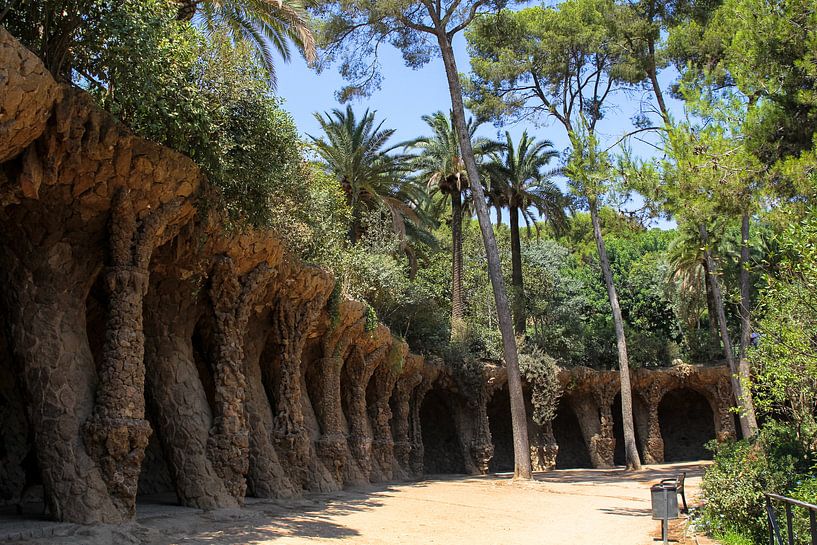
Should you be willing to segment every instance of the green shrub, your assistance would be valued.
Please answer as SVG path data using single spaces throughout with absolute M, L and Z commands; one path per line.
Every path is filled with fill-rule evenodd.
M 701 515 L 701 523 L 709 532 L 719 536 L 729 535 L 742 536 L 756 543 L 763 543 L 768 536 L 765 507 L 764 491 L 787 495 L 791 493 L 810 469 L 803 461 L 809 458 L 803 453 L 794 431 L 785 425 L 773 422 L 766 424 L 755 441 L 741 441 L 710 445 L 715 453 L 714 464 L 707 470 L 702 483 L 702 489 L 705 500 Z

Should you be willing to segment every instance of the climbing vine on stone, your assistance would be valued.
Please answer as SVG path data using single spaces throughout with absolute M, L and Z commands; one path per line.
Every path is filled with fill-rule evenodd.
M 555 359 L 544 352 L 541 348 L 534 346 L 523 346 L 519 356 L 520 371 L 525 379 L 531 386 L 531 400 L 533 407 L 533 418 L 537 423 L 542 424 L 549 422 L 554 418 L 557 406 L 563 391 L 558 380 L 558 367 Z

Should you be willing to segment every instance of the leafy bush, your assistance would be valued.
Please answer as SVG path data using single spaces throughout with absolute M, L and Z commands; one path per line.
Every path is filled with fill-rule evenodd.
M 756 543 L 763 543 L 767 536 L 764 492 L 790 495 L 808 473 L 811 466 L 808 453 L 804 453 L 793 429 L 782 424 L 771 422 L 765 425 L 754 443 L 745 440 L 720 444 L 710 443 L 715 453 L 714 464 L 707 470 L 702 483 L 702 489 L 705 499 L 701 522 L 708 531 L 716 535 L 735 534 L 752 540 Z

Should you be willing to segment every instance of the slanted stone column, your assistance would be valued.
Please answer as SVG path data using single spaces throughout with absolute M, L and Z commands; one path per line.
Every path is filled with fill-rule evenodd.
M 411 445 L 410 468 L 415 477 L 419 477 L 423 475 L 424 471 L 424 451 L 422 435 L 422 425 L 420 415 L 423 402 L 426 396 L 432 389 L 439 374 L 439 369 L 431 366 L 427 366 L 423 369 L 421 381 L 414 391 L 410 408 L 411 419 L 410 420 L 410 439 Z
M 392 339 L 389 351 L 384 361 L 376 370 L 372 378 L 375 397 L 368 407 L 372 430 L 372 481 L 385 481 L 394 479 L 394 444 L 390 424 L 393 415 L 390 406 L 390 400 L 397 381 L 403 368 L 408 350 L 408 346 L 406 342 Z
M 614 467 L 615 440 L 613 429 L 613 422 L 612 407 L 613 401 L 618 390 L 618 385 L 612 382 L 601 383 L 594 392 L 594 396 L 598 409 L 599 420 L 600 426 L 598 435 L 593 438 L 591 453 L 594 449 L 598 455 L 598 460 L 601 465 L 596 467 Z
M 346 375 L 345 388 L 346 402 L 349 431 L 349 446 L 353 457 L 362 474 L 363 478 L 367 481 L 371 478 L 372 466 L 372 435 L 370 423 L 367 414 L 367 389 L 369 382 L 378 366 L 382 363 L 389 351 L 391 342 L 390 334 L 385 326 L 377 326 L 385 331 L 372 331 L 372 337 L 379 341 L 371 352 L 365 353 L 359 347 L 353 350 L 345 365 L 344 370 Z
M 84 440 L 88 452 L 98 463 L 113 501 L 124 519 L 133 517 L 141 464 L 152 430 L 145 417 L 144 385 L 145 381 L 143 315 L 143 299 L 148 287 L 148 266 L 155 247 L 170 218 L 179 211 L 180 201 L 174 200 L 137 222 L 130 198 L 126 191 L 119 191 L 113 203 L 110 229 L 111 265 L 103 273 L 103 283 L 108 299 L 108 313 L 94 409 L 84 428 Z
M 228 491 L 222 478 L 216 471 L 208 455 L 208 443 L 213 417 L 194 359 L 192 341 L 194 330 L 204 308 L 200 279 L 193 277 L 184 280 L 174 274 L 163 275 L 155 272 L 151 276 L 151 285 L 145 301 L 145 315 L 147 387 L 159 439 L 166 454 L 178 497 L 182 505 L 204 509 L 239 506 L 237 500 Z
M 86 298 L 101 263 L 101 256 L 64 238 L 31 240 L 18 228 L 23 225 L 24 217 L 13 217 L 0 228 L 0 295 L 8 312 L 10 329 L 9 345 L 23 368 L 21 377 L 29 402 L 29 415 L 42 474 L 48 510 L 56 520 L 88 524 L 122 522 L 124 518 L 109 494 L 102 470 L 87 452 L 81 438 L 82 425 L 92 413 L 97 379 L 94 360 L 89 348 L 85 324 Z M 45 217 L 51 212 L 59 219 L 58 211 L 45 211 Z
M 244 362 L 243 342 L 246 334 L 247 324 L 255 304 L 264 293 L 275 272 L 264 261 L 243 277 L 239 276 L 232 258 L 224 255 L 216 258 L 211 277 L 209 296 L 213 312 L 212 320 L 211 359 L 215 390 L 214 394 L 214 418 L 208 441 L 208 454 L 216 471 L 224 481 L 228 491 L 241 505 L 246 491 L 246 477 L 249 467 L 249 434 L 245 405 L 247 385 L 243 370 Z
M 575 392 L 566 399 L 577 417 L 583 438 L 588 450 L 593 468 L 608 468 L 613 466 L 613 451 L 612 437 L 605 437 L 602 427 L 602 421 L 600 415 L 600 410 L 595 399 L 591 395 Z
M 261 357 L 270 329 L 268 317 L 264 316 L 250 321 L 247 337 L 244 347 L 245 363 L 244 369 L 247 384 L 246 397 L 246 409 L 249 433 L 249 451 L 248 492 L 255 497 L 268 498 L 290 498 L 300 493 L 300 486 L 296 489 L 287 476 L 281 464 L 274 442 L 274 416 L 265 389 L 260 364 Z
M 660 380 L 654 380 L 650 385 L 645 396 L 641 397 L 646 401 L 647 415 L 647 434 L 642 446 L 644 458 L 644 462 L 648 464 L 664 463 L 664 441 L 661 433 L 658 409 L 662 398 L 666 391 Z
M 0 82 L 0 110 L 3 114 L 2 129 L 0 129 L 0 163 L 11 159 L 27 148 L 45 129 L 53 107 L 62 95 L 62 89 L 55 81 L 38 57 L 19 43 L 10 33 L 0 26 L 0 66 L 4 76 Z M 37 187 L 31 186 L 22 189 L 30 197 L 36 195 Z
M 714 400 L 713 409 L 715 424 L 715 428 L 717 439 L 720 442 L 737 439 L 737 434 L 734 419 L 734 396 L 730 379 L 725 376 L 721 378 L 709 388 L 711 400 Z
M 322 349 L 324 357 L 315 364 L 308 379 L 312 381 L 318 394 L 313 400 L 315 413 L 321 430 L 321 435 L 316 444 L 317 455 L 338 483 L 342 484 L 347 481 L 347 465 L 350 454 L 344 422 L 341 394 L 341 375 L 344 362 L 354 338 L 364 333 L 365 318 L 363 305 L 350 302 L 329 310 L 338 314 L 330 317 L 330 329 L 324 335 L 322 341 Z
M 531 460 L 533 471 L 548 471 L 555 468 L 559 448 L 552 430 L 552 421 L 548 421 L 543 425 L 538 425 L 530 416 L 532 411 L 528 413 L 528 433 L 530 442 Z
M 331 290 L 331 278 L 323 273 L 306 271 L 295 278 L 288 279 L 280 288 L 272 309 L 270 343 L 274 344 L 274 357 L 280 373 L 276 395 L 276 413 L 274 423 L 275 440 L 281 454 L 287 462 L 291 481 L 307 489 L 310 484 L 309 467 L 315 465 L 313 444 L 304 424 L 301 384 L 302 380 L 301 357 L 305 343 L 315 325 L 319 313 L 325 306 Z
M 463 455 L 466 471 L 470 474 L 477 474 L 484 475 L 488 474 L 490 461 L 493 456 L 494 448 L 487 411 L 487 404 L 490 396 L 485 386 L 481 385 L 471 398 L 462 398 L 459 402 L 454 404 L 454 414 L 463 449 Z
M 393 448 L 395 461 L 394 470 L 394 477 L 403 480 L 410 478 L 412 473 L 411 462 L 412 447 L 411 434 L 411 401 L 415 390 L 423 379 L 421 371 L 424 364 L 424 357 L 409 353 L 405 359 L 403 372 L 397 381 L 392 396 L 392 419 L 390 425 L 394 443 Z

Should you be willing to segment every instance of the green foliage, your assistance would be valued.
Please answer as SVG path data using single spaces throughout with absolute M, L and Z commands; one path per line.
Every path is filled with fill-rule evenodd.
M 327 174 L 333 176 L 341 186 L 353 216 L 349 237 L 352 243 L 356 243 L 361 235 L 363 215 L 383 207 L 390 212 L 394 231 L 402 241 L 407 235 L 407 223 L 411 223 L 415 229 L 422 229 L 427 221 L 417 212 L 422 193 L 412 179 L 406 177 L 405 157 L 391 153 L 392 149 L 384 147 L 395 129 L 383 129 L 383 122 L 375 123 L 375 112 L 365 111 L 359 120 L 350 105 L 344 111 L 336 109 L 330 113 L 314 114 L 325 135 L 319 138 L 310 136 L 316 151 Z
M 714 464 L 707 470 L 702 483 L 702 490 L 706 501 L 701 513 L 702 524 L 708 531 L 717 535 L 734 534 L 750 540 L 754 543 L 765 543 L 767 532 L 764 491 L 786 495 L 814 477 L 808 475 L 814 460 L 814 453 L 807 453 L 803 451 L 792 429 L 776 422 L 765 425 L 757 440 L 751 443 L 745 440 L 711 445 L 715 450 Z
M 540 424 L 546 424 L 554 418 L 562 392 L 558 377 L 558 367 L 555 359 L 547 354 L 540 348 L 534 346 L 529 348 L 523 345 L 519 355 L 519 365 L 522 375 L 531 387 L 531 400 L 533 407 L 533 419 Z
M 340 322 L 340 309 L 342 301 L 342 285 L 337 279 L 333 285 L 333 290 L 327 302 L 327 310 L 330 317 L 330 325 L 329 330 L 332 331 L 336 329 Z
M 379 323 L 378 317 L 376 311 L 371 305 L 367 305 L 366 310 L 366 314 L 365 325 L 364 330 L 368 332 L 372 332 L 378 327 Z
M 646 75 L 633 69 L 626 42 L 619 35 L 616 21 L 622 9 L 611 0 L 569 0 L 552 7 L 537 6 L 515 11 L 507 9 L 497 14 L 477 19 L 467 34 L 473 74 L 468 90 L 471 100 L 469 106 L 477 115 L 500 120 L 509 118 L 515 119 L 542 114 L 554 117 L 569 130 L 578 129 L 572 125 L 583 115 L 592 126 L 605 115 L 608 105 L 604 104 L 610 88 L 637 82 Z
M 310 63 L 316 61 L 315 40 L 309 26 L 308 16 L 302 3 L 296 0 L 280 0 L 273 2 L 262 0 L 215 1 L 207 0 L 198 2 L 182 1 L 177 3 L 178 19 L 193 19 L 196 14 L 196 20 L 205 30 L 207 34 L 226 33 L 232 42 L 240 43 L 253 53 L 268 77 L 272 88 L 276 87 L 276 72 L 272 54 L 274 49 L 286 63 L 291 57 L 289 42 L 293 43 L 303 54 Z
M 393 373 L 398 374 L 402 371 L 405 361 L 401 347 L 401 338 L 393 336 L 392 343 L 385 362 L 387 366 Z
M 813 211 L 806 217 L 793 223 L 780 237 L 780 249 L 782 256 L 774 275 L 768 275 L 766 289 L 761 293 L 758 311 L 761 317 L 757 324 L 760 341 L 750 357 L 756 373 L 758 407 L 768 412 L 784 415 L 791 423 L 804 450 L 817 451 L 817 339 L 814 334 L 817 324 L 817 211 Z
M 440 25 L 439 30 L 448 34 L 449 39 L 484 14 L 494 12 L 508 4 L 508 0 L 469 0 L 437 6 L 436 11 L 432 5 L 424 2 L 400 0 L 318 0 L 311 5 L 317 17 L 318 41 L 323 53 L 318 69 L 323 70 L 336 61 L 340 63 L 339 72 L 349 83 L 336 94 L 340 102 L 345 102 L 358 96 L 366 96 L 379 89 L 382 78 L 378 49 L 384 44 L 391 44 L 400 51 L 407 66 L 415 69 L 423 66 L 441 52 L 434 34 L 436 25 Z

